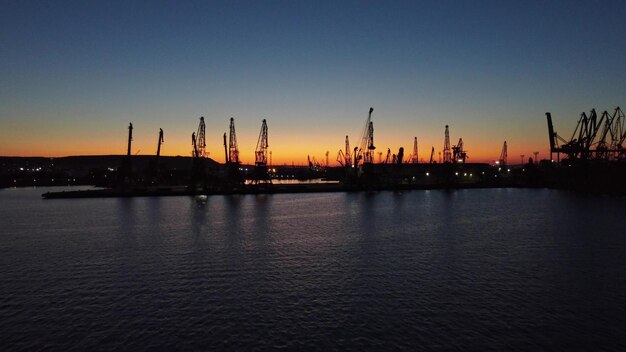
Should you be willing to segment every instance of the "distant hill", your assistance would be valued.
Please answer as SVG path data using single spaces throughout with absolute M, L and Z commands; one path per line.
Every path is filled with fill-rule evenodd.
M 104 181 L 110 182 L 111 178 L 121 165 L 125 155 L 99 155 L 95 156 L 71 156 L 54 158 L 44 157 L 0 157 L 0 187 L 71 184 L 87 184 L 100 183 Z M 160 156 L 159 161 L 161 171 L 167 171 L 170 176 L 177 180 L 171 182 L 180 182 L 191 173 L 192 163 L 192 157 L 182 156 Z M 132 164 L 133 174 L 141 178 L 156 156 L 138 155 L 132 157 Z M 210 168 L 217 168 L 220 164 L 211 159 L 207 158 L 206 165 Z

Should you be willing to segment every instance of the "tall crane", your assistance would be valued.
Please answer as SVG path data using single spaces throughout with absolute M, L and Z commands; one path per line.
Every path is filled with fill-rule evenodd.
M 156 156 L 155 161 L 155 176 L 158 177 L 160 170 L 159 157 L 160 159 L 161 146 L 164 142 L 164 134 L 162 128 L 160 128 L 159 131 L 158 139 Z
M 507 143 L 505 140 L 504 142 L 499 160 L 499 164 L 506 167 L 507 163 L 508 154 L 507 149 Z
M 430 159 L 429 163 L 432 164 L 433 164 L 434 159 L 433 161 L 433 159 L 435 151 L 434 146 L 432 146 L 430 157 Z
M 341 148 L 338 152 L 336 159 L 337 162 L 342 166 L 346 166 L 345 163 L 346 160 L 345 155 L 342 149 Z
M 452 157 L 450 145 L 449 132 L 449 126 L 447 125 L 445 126 L 444 147 L 444 154 L 443 161 L 444 163 L 448 163 L 452 162 Z
M 626 140 L 626 135 L 625 122 L 626 118 L 624 114 L 621 109 L 617 107 L 614 112 L 612 119 L 612 125 L 611 130 L 612 140 L 610 144 L 610 149 L 614 151 L 614 157 L 621 159 L 626 158 L 626 149 L 624 143 Z
M 355 161 L 355 165 L 357 165 L 359 160 L 362 159 L 364 164 L 372 164 L 374 157 L 374 150 L 376 149 L 374 145 L 374 131 L 373 124 L 371 118 L 374 109 L 370 107 L 368 116 L 362 136 L 361 140 L 361 144 L 358 150 L 358 154 L 355 153 L 353 157 Z
M 228 160 L 232 163 L 239 164 L 240 162 L 239 157 L 239 153 L 236 135 L 234 120 L 231 116 L 230 120 L 230 124 L 229 145 L 228 149 L 229 151 Z
M 228 152 L 227 139 L 227 134 L 226 131 L 223 135 L 223 143 L 225 159 L 225 164 L 231 163 L 230 162 L 230 160 Z
M 156 156 L 157 158 L 160 157 L 161 146 L 164 141 L 164 136 L 163 131 L 160 127 L 159 132 L 159 134 L 158 139 Z
M 204 188 L 207 188 L 207 183 L 205 165 L 206 146 L 205 139 L 205 125 L 204 118 L 200 116 L 200 122 L 197 131 L 191 135 L 193 151 L 192 152 L 193 157 L 192 160 L 192 173 L 189 188 L 195 190 L 199 184 Z
M 194 149 L 196 154 L 195 156 L 199 158 L 204 158 L 206 155 L 205 129 L 204 117 L 200 117 L 200 122 L 196 133 L 194 138 Z
M 130 158 L 131 154 L 131 146 L 133 138 L 132 137 L 133 126 L 132 123 L 129 123 L 129 125 L 128 130 L 129 130 L 128 134 L 127 153 L 127 157 Z
M 397 163 L 398 165 L 402 164 L 404 155 L 404 148 L 402 147 L 400 147 L 397 156 Z
M 352 162 L 352 160 L 350 150 L 350 146 L 349 139 L 348 135 L 346 135 L 345 140 L 345 166 L 351 166 Z
M 194 132 L 192 132 L 191 141 L 192 139 L 192 155 L 193 159 L 199 158 L 198 157 L 198 151 L 196 139 L 196 133 Z
M 263 119 L 260 133 L 258 138 L 257 145 L 255 151 L 255 165 L 260 166 L 266 166 L 267 164 L 268 135 L 268 130 L 267 126 L 266 119 Z
M 557 153 L 557 160 L 560 161 L 560 153 L 566 154 L 569 159 L 580 159 L 584 160 L 592 158 L 603 159 L 621 158 L 622 156 L 626 156 L 623 152 L 623 143 L 626 136 L 624 132 L 624 114 L 618 106 L 612 115 L 606 111 L 598 118 L 596 111 L 593 108 L 588 115 L 584 112 L 581 114 L 575 129 L 569 141 L 564 139 L 555 132 L 552 123 L 551 113 L 547 112 L 546 114 L 548 125 L 550 148 L 550 156 L 552 160 L 553 153 Z
M 414 137 L 413 152 L 412 156 L 411 157 L 411 163 L 417 164 L 418 162 L 418 144 L 417 137 Z
M 263 119 L 260 133 L 258 138 L 257 145 L 255 151 L 255 167 L 253 179 L 254 183 L 271 183 L 268 173 L 267 166 L 267 154 L 269 145 L 268 144 L 268 129 L 266 119 Z
M 457 162 L 465 163 L 467 156 L 467 154 L 463 147 L 463 141 L 461 137 L 457 143 L 458 144 L 452 147 L 453 153 L 453 159 L 456 163 Z
M 388 148 L 387 152 L 386 157 L 383 163 L 386 164 L 388 164 L 391 160 L 392 162 L 392 156 L 390 148 Z
M 123 159 L 120 167 L 118 170 L 118 176 L 121 186 L 124 187 L 124 183 L 128 182 L 132 182 L 132 162 L 131 153 L 132 139 L 133 141 L 132 135 L 133 127 L 132 123 L 129 123 L 128 131 L 127 150 L 127 154 Z

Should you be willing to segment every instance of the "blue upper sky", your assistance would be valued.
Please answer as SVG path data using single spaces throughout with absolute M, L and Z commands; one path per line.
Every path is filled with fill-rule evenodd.
M 581 111 L 612 109 L 626 101 L 626 2 L 622 1 L 392 1 L 226 1 L 222 2 L 58 1 L 2 1 L 0 23 L 0 155 L 55 155 L 123 152 L 125 127 L 129 120 L 135 123 L 137 148 L 151 154 L 159 126 L 167 132 L 165 154 L 187 154 L 189 134 L 195 129 L 198 116 L 206 116 L 210 151 L 221 156 L 221 135 L 228 126 L 228 117 L 235 116 L 244 159 L 251 159 L 261 119 L 267 117 L 276 158 L 292 161 L 294 152 L 321 156 L 327 149 L 334 155 L 348 133 L 355 144 L 370 105 L 375 108 L 374 119 L 379 148 L 411 148 L 413 135 L 425 146 L 442 149 L 444 124 L 450 124 L 453 141 L 462 136 L 469 151 L 481 159 L 497 158 L 502 141 L 507 138 L 510 151 L 529 154 L 535 149 L 547 150 L 544 111 L 552 111 L 560 134 L 568 135 Z

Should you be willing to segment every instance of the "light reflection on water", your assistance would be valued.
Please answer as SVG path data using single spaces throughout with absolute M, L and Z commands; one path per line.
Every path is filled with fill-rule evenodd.
M 39 200 L 40 189 L 0 190 L 0 217 L 3 229 L 0 244 L 0 320 L 4 350 L 70 349 L 201 349 L 361 349 L 402 348 L 441 349 L 467 348 L 487 350 L 520 349 L 625 349 L 626 282 L 624 198 L 583 196 L 559 191 L 514 189 L 255 195 L 113 199 Z

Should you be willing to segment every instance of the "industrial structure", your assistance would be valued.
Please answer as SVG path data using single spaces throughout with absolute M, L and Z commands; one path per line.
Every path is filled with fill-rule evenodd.
M 626 152 L 624 149 L 624 141 L 626 140 L 625 117 L 621 109 L 618 106 L 611 115 L 605 110 L 598 119 L 596 110 L 592 109 L 588 115 L 584 112 L 582 112 L 572 136 L 568 140 L 561 137 L 554 129 L 551 113 L 547 111 L 546 116 L 548 125 L 550 152 L 550 159 L 552 160 L 555 153 L 559 162 L 563 153 L 570 161 L 577 160 L 588 160 L 592 159 L 601 160 L 621 160 L 626 158 Z
M 486 164 L 465 162 L 468 158 L 463 138 L 459 138 L 457 145 L 451 145 L 449 125 L 445 126 L 443 152 L 438 152 L 439 162 L 435 162 L 435 149 L 433 145 L 427 162 L 419 162 L 417 136 L 413 140 L 413 152 L 405 158 L 403 146 L 394 154 L 389 147 L 385 157 L 382 151 L 376 153 L 372 116 L 374 108 L 370 108 L 358 146 L 352 149 L 347 134 L 345 138 L 345 150 L 339 150 L 336 160 L 340 166 L 331 168 L 328 151 L 324 153 L 325 158 L 320 164 L 314 156 L 307 156 L 308 166 L 268 165 L 269 146 L 267 121 L 263 119 L 254 154 L 254 165 L 242 165 L 235 128 L 234 118 L 230 118 L 229 133 L 223 133 L 224 164 L 219 164 L 207 157 L 206 142 L 206 128 L 204 117 L 200 117 L 198 128 L 192 135 L 191 159 L 187 158 L 190 168 L 180 167 L 182 161 L 167 156 L 168 163 L 176 163 L 174 168 L 160 170 L 161 147 L 164 141 L 163 130 L 159 130 L 155 156 L 149 156 L 150 164 L 146 167 L 145 158 L 134 157 L 132 153 L 133 125 L 129 123 L 127 149 L 117 170 L 110 168 L 112 182 L 106 183 L 107 172 L 101 173 L 100 184 L 108 184 L 116 192 L 137 192 L 161 194 L 168 186 L 186 184 L 185 194 L 196 194 L 274 192 L 288 186 L 272 184 L 271 179 L 296 179 L 301 180 L 322 179 L 328 182 L 338 182 L 337 186 L 318 186 L 308 189 L 361 190 L 467 187 L 542 186 L 596 189 L 626 190 L 621 184 L 626 173 L 626 156 L 623 146 L 626 137 L 624 125 L 626 120 L 620 108 L 616 108 L 612 114 L 605 112 L 598 116 L 594 110 L 582 114 L 571 138 L 566 141 L 554 131 L 550 113 L 546 113 L 549 133 L 551 157 L 555 152 L 559 161 L 561 154 L 565 155 L 564 163 L 540 161 L 538 151 L 525 163 L 525 154 L 520 154 L 521 165 L 508 166 L 508 144 L 504 141 L 496 167 Z M 138 170 L 144 169 L 144 176 L 139 172 L 133 173 L 133 166 Z M 95 179 L 96 174 L 90 173 L 90 178 Z M 378 163 L 373 161 L 378 153 Z M 150 186 L 153 191 L 144 191 Z
M 123 158 L 122 163 L 119 169 L 118 178 L 118 186 L 123 188 L 127 185 L 132 183 L 133 178 L 132 171 L 132 162 L 131 149 L 133 138 L 132 136 L 133 132 L 133 127 L 132 123 L 129 123 L 128 131 L 127 148 L 127 152 L 125 158 Z
M 508 154 L 507 147 L 507 143 L 508 142 L 504 141 L 502 149 L 498 163 L 499 164 L 502 166 L 506 166 L 507 164 Z
M 445 126 L 444 139 L 443 158 L 443 162 L 446 163 L 451 163 L 452 161 L 452 157 L 450 143 L 449 130 L 449 126 L 447 125 Z
M 414 164 L 416 164 L 419 162 L 418 159 L 418 144 L 417 137 L 414 137 L 413 151 L 410 162 Z
M 267 154 L 269 145 L 268 142 L 268 129 L 266 119 L 262 119 L 262 124 L 257 143 L 255 150 L 255 167 L 254 174 L 252 179 L 254 183 L 271 183 L 271 180 L 268 174 L 267 163 Z
M 361 143 L 359 147 L 355 147 L 354 160 L 354 166 L 358 166 L 359 162 L 363 159 L 363 164 L 372 164 L 374 160 L 374 152 L 376 148 L 374 145 L 374 130 L 373 123 L 371 119 L 374 108 L 370 107 L 368 117 L 362 134 Z
M 191 179 L 189 187 L 192 189 L 196 189 L 199 187 L 206 188 L 206 175 L 205 156 L 206 152 L 205 129 L 204 117 L 200 117 L 200 121 L 198 127 L 197 132 L 192 133 L 192 158 L 193 158 L 191 174 Z
M 467 153 L 463 147 L 463 141 L 461 137 L 456 145 L 452 147 L 453 154 L 453 158 L 454 162 L 462 163 L 466 163 Z

